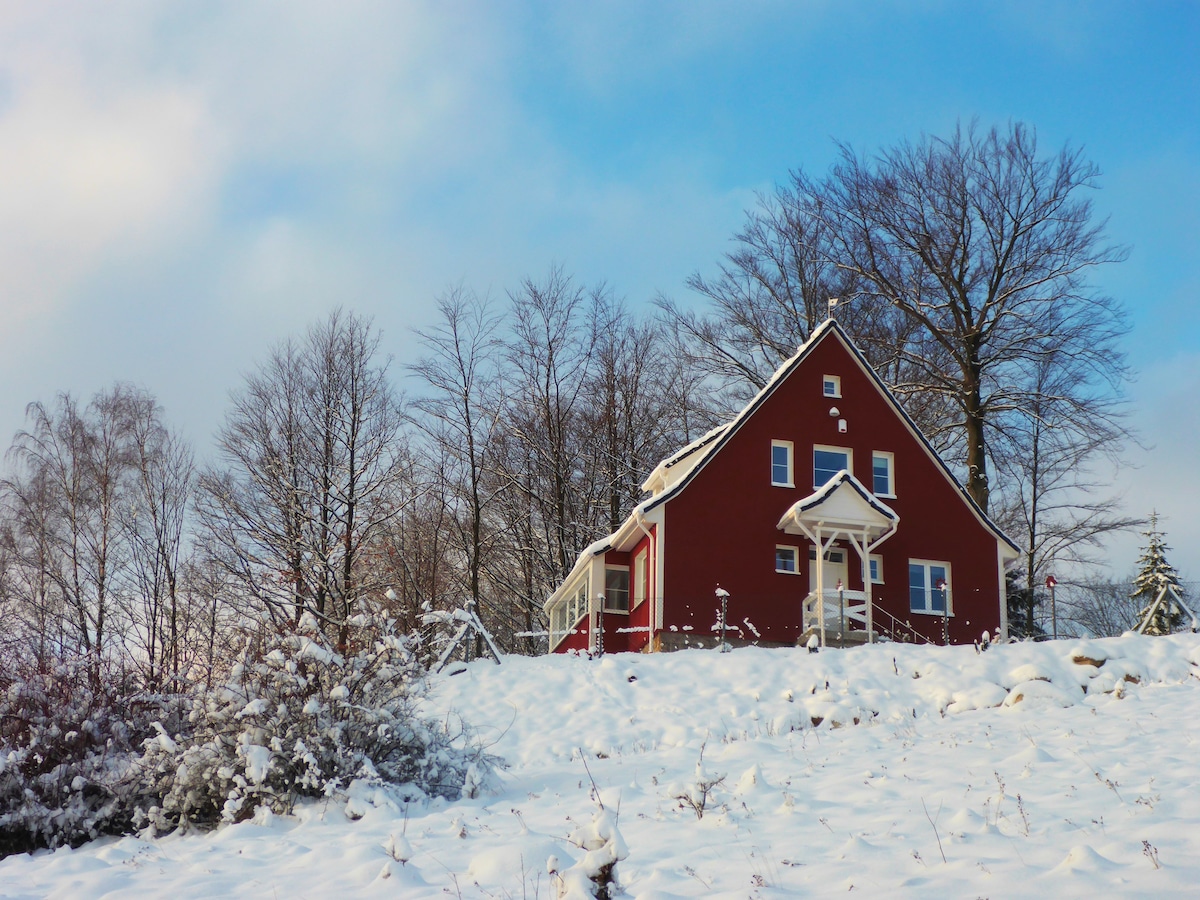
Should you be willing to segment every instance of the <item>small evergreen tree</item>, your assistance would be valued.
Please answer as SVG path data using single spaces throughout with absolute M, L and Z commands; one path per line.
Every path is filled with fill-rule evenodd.
M 1170 588 L 1181 598 L 1183 593 L 1177 570 L 1167 561 L 1166 551 L 1170 549 L 1165 543 L 1164 535 L 1157 527 L 1157 513 L 1153 512 L 1150 519 L 1150 530 L 1143 533 L 1149 540 L 1138 561 L 1138 571 L 1133 580 L 1134 590 L 1130 597 L 1142 606 L 1138 617 L 1139 629 L 1144 622 L 1143 633 L 1154 635 L 1170 634 L 1182 625 L 1184 618 L 1184 611 L 1169 590 L 1163 598 L 1163 602 L 1155 605 L 1165 588 Z

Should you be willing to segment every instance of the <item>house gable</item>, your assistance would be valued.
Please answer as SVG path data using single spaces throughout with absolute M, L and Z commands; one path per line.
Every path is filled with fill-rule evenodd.
M 835 322 L 826 322 L 704 453 L 679 482 L 644 504 L 647 511 L 661 506 L 671 542 L 664 548 L 664 624 L 707 632 L 713 617 L 713 590 L 718 582 L 731 593 L 732 620 L 749 619 L 763 641 L 785 643 L 797 638 L 798 610 L 811 585 L 810 542 L 801 535 L 783 533 L 777 526 L 785 512 L 828 480 L 822 464 L 850 469 L 858 482 L 871 487 L 875 461 L 887 467 L 889 504 L 904 524 L 880 551 L 881 581 L 874 596 L 885 613 L 921 632 L 940 633 L 943 624 L 909 608 L 909 571 L 915 560 L 953 562 L 954 620 L 947 625 L 955 641 L 975 638 L 983 628 L 1001 628 L 1002 562 L 1016 555 L 1016 548 L 966 495 L 943 462 Z M 784 485 L 772 476 L 774 446 L 791 446 L 794 484 Z M 844 547 L 849 587 L 860 591 L 863 585 L 857 555 Z M 802 564 L 795 573 L 778 570 L 774 555 L 791 547 Z M 825 376 L 836 376 L 840 397 L 828 396 Z
M 818 349 L 828 337 L 834 338 L 894 415 L 899 418 L 912 438 L 918 442 L 930 459 L 983 526 L 989 530 L 1003 546 L 1000 552 L 1007 558 L 1015 559 L 1019 554 L 1018 548 L 985 514 L 960 484 L 948 466 L 846 334 L 841 325 L 831 318 L 820 325 L 794 355 L 778 369 L 767 384 L 731 422 L 714 429 L 656 467 L 656 473 L 682 462 L 687 463 L 683 476 L 667 483 L 671 488 L 644 505 L 648 511 L 682 491 L 692 479 L 728 442 L 744 423 L 768 401 Z M 839 389 L 837 398 L 825 395 L 825 371 L 808 376 L 818 380 L 821 400 L 830 404 L 832 410 L 843 396 L 841 388 L 841 375 L 837 375 Z M 651 491 L 652 475 L 642 487 Z

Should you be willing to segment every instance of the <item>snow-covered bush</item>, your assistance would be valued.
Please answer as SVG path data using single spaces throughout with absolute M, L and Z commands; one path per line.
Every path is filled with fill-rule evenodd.
M 611 900 L 617 889 L 616 863 L 628 857 L 628 849 L 617 825 L 617 813 L 600 803 L 590 824 L 575 829 L 568 840 L 586 854 L 568 868 L 559 871 L 557 857 L 548 861 L 548 870 L 557 880 L 559 897 L 567 900 Z
M 489 775 L 490 763 L 481 753 L 462 749 L 445 728 L 423 720 L 413 711 L 423 677 L 407 638 L 378 632 L 366 646 L 345 655 L 333 651 L 311 617 L 294 633 L 279 635 L 235 665 L 228 683 L 197 698 L 184 733 L 172 734 L 163 728 L 147 741 L 143 769 L 160 801 L 149 815 L 156 828 L 243 820 L 262 805 L 276 812 L 289 812 L 298 798 L 328 796 L 361 779 L 397 786 L 404 792 L 455 798 L 476 793 Z
M 136 768 L 142 741 L 153 732 L 153 721 L 173 723 L 182 711 L 183 698 L 124 693 L 109 683 L 96 684 L 96 669 L 79 660 L 67 660 L 52 666 L 21 671 L 0 682 L 0 857 L 41 847 L 74 846 L 103 834 L 123 833 L 132 828 L 144 799 Z

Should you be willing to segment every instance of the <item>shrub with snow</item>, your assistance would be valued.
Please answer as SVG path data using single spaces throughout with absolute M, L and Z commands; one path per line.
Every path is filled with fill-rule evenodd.
M 413 795 L 457 796 L 478 792 L 491 768 L 483 754 L 462 749 L 444 728 L 422 720 L 412 708 L 422 686 L 422 674 L 406 637 L 378 633 L 367 645 L 345 656 L 332 650 L 314 621 L 308 618 L 297 632 L 276 637 L 259 653 L 250 653 L 234 667 L 228 683 L 196 699 L 185 733 L 173 736 L 162 730 L 146 742 L 143 768 L 160 802 L 148 814 L 155 828 L 237 821 L 250 817 L 261 806 L 282 814 L 290 811 L 298 798 L 328 796 L 361 779 L 392 785 Z
M 610 900 L 618 889 L 616 869 L 617 863 L 628 856 L 628 849 L 617 825 L 617 816 L 614 811 L 600 804 L 589 825 L 577 827 L 568 841 L 586 853 L 571 866 L 561 871 L 556 856 L 548 860 L 548 870 L 558 881 L 558 895 L 565 900 Z
M 199 686 L 187 693 L 161 696 L 122 692 L 118 678 L 97 684 L 96 670 L 78 662 L 0 678 L 0 857 L 41 847 L 77 845 L 102 834 L 123 834 L 150 824 L 158 830 L 241 821 L 261 808 L 288 813 L 300 797 L 332 796 L 362 781 L 404 796 L 474 796 L 489 780 L 492 760 L 440 725 L 422 719 L 414 710 L 425 680 L 407 639 L 369 622 L 356 629 L 354 651 L 343 655 L 333 650 L 314 621 L 308 618 L 296 632 L 274 636 L 258 649 L 248 649 L 223 686 L 207 691 Z
M 143 798 L 136 770 L 142 741 L 153 733 L 153 721 L 174 722 L 182 712 L 183 698 L 140 694 L 125 694 L 109 684 L 95 684 L 96 668 L 81 660 L 66 660 L 56 665 L 23 671 L 0 684 L 0 857 L 42 847 L 75 846 L 103 834 L 126 833 L 134 824 Z

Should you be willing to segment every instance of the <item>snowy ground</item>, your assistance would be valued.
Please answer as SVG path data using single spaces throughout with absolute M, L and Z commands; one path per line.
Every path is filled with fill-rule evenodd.
M 1200 637 L 1179 636 L 1013 645 L 988 650 L 881 645 L 815 655 L 785 650 L 690 651 L 658 656 L 624 655 L 603 658 L 507 659 L 500 668 L 486 661 L 436 683 L 429 710 L 470 723 L 507 763 L 493 793 L 473 800 L 400 808 L 365 796 L 346 803 L 306 805 L 295 817 L 243 823 L 208 835 L 99 841 L 87 847 L 0 860 L 0 897 L 555 897 L 548 858 L 564 869 L 584 855 L 565 838 L 596 814 L 593 779 L 629 850 L 616 871 L 629 897 L 770 897 L 864 893 L 871 896 L 1070 897 L 1196 896 L 1200 871 Z M 702 748 L 701 780 L 713 782 L 702 818 L 677 797 L 700 799 L 696 788 Z

